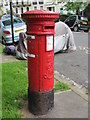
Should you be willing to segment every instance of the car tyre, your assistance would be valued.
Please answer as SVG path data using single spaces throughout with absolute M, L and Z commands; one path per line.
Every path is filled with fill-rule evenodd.
M 78 32 L 78 26 L 74 26 L 73 30 L 76 32 Z
M 84 32 L 89 32 L 89 30 L 84 30 Z

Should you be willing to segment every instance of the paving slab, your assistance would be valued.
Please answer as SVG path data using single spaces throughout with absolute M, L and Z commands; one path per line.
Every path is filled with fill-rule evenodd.
M 55 94 L 54 103 L 54 108 L 45 115 L 40 116 L 36 116 L 29 112 L 28 109 L 28 102 L 26 102 L 24 107 L 21 111 L 24 116 L 22 117 L 25 118 L 88 118 L 88 102 L 86 101 L 82 98 L 72 91 L 68 91 L 64 92 L 60 93 L 60 92 Z
M 12 62 L 19 61 L 21 61 L 15 58 L 17 57 L 10 55 L 9 55 L 2 53 L 4 54 L 0 54 L 0 63 Z

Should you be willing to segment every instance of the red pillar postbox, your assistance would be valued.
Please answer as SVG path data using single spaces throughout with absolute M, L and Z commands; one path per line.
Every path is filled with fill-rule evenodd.
M 44 114 L 50 109 L 54 106 L 54 93 L 53 89 L 54 81 L 54 36 L 55 30 L 54 32 L 55 25 L 54 20 L 60 16 L 57 13 L 43 10 L 31 10 L 33 11 L 25 12 L 26 13 L 22 14 L 22 18 L 26 20 L 27 30 L 27 37 L 28 55 L 28 78 L 29 80 L 28 95 L 29 110 L 34 114 Z

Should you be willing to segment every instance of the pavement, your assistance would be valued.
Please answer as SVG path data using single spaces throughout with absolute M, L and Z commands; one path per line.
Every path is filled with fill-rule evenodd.
M 71 90 L 72 91 L 61 92 L 55 93 L 54 98 L 54 108 L 47 113 L 46 115 L 36 116 L 29 112 L 28 109 L 28 104 L 26 100 L 26 103 L 22 110 L 21 111 L 23 115 L 23 118 L 88 118 L 88 102 L 83 99 L 74 92 Z
M 11 55 L 7 55 L 3 53 L 4 54 L 0 54 L 0 63 L 13 62 L 18 61 L 20 60 L 16 59 L 16 57 Z
M 22 112 L 23 116 L 23 118 L 88 118 L 88 96 L 84 90 L 80 88 L 79 87 L 76 83 L 73 83 L 73 81 L 70 81 L 65 78 L 66 77 L 61 77 L 60 74 L 55 71 L 54 76 L 55 79 L 59 81 L 62 81 L 70 85 L 71 90 L 66 91 L 62 92 L 58 92 L 54 94 L 54 108 L 47 113 L 46 115 L 36 116 L 29 112 L 28 109 L 28 102 L 26 101 L 23 102 L 24 104 L 23 108 L 19 110 L 21 111 L 19 112 Z M 15 56 L 7 55 L 3 54 L 1 55 L 0 56 L 0 63 L 1 63 L 11 62 L 20 61 L 16 59 Z

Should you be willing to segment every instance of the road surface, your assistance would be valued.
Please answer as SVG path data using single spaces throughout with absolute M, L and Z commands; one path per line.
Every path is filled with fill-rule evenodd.
M 75 33 L 74 31 L 73 35 L 74 33 L 75 42 L 77 49 L 75 52 L 65 53 L 61 53 L 55 54 L 54 63 L 54 69 L 68 78 L 70 78 L 70 80 L 72 80 L 77 83 L 77 84 L 82 85 L 87 88 L 88 84 L 88 33 L 81 32 Z

